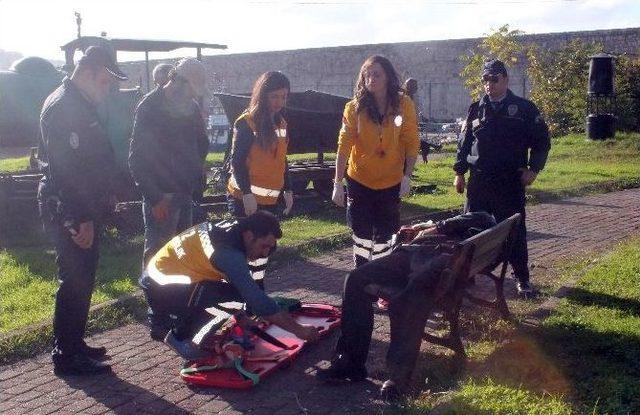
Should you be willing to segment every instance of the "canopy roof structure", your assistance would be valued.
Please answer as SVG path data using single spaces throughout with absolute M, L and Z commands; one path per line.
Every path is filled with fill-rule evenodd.
M 149 52 L 168 52 L 183 48 L 195 48 L 197 60 L 202 60 L 202 49 L 227 49 L 227 45 L 208 43 L 179 41 L 159 40 L 137 39 L 111 38 L 92 36 L 81 36 L 60 47 L 65 52 L 65 69 L 69 72 L 74 68 L 74 57 L 76 50 L 85 51 L 88 47 L 98 45 L 109 48 L 116 57 L 118 51 L 135 52 L 145 52 L 146 84 L 146 89 L 150 90 L 149 61 Z
M 194 42 L 162 40 L 134 39 L 112 38 L 108 38 L 92 36 L 84 36 L 75 39 L 62 46 L 61 49 L 66 52 L 70 51 L 83 50 L 92 45 L 98 44 L 105 40 L 109 42 L 112 48 L 116 51 L 149 52 L 167 52 L 182 48 L 211 49 L 227 49 L 227 45 L 218 44 Z

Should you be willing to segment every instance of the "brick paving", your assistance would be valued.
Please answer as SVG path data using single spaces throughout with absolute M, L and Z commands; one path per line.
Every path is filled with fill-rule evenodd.
M 382 403 L 376 399 L 377 390 L 385 377 L 383 363 L 389 333 L 388 318 L 377 314 L 369 364 L 371 381 L 335 387 L 318 383 L 314 376 L 315 369 L 327 364 L 335 336 L 308 347 L 290 367 L 270 377 L 251 391 L 237 391 L 187 387 L 177 375 L 181 360 L 165 346 L 148 338 L 146 327 L 141 324 L 132 324 L 93 336 L 89 340 L 90 344 L 107 346 L 115 373 L 94 377 L 70 377 L 63 379 L 53 376 L 49 355 L 44 354 L 12 365 L 0 367 L 0 413 L 5 415 L 16 414 L 80 413 L 93 414 L 109 413 L 196 414 L 326 414 L 371 413 L 382 408 Z M 528 208 L 528 222 L 533 280 L 544 275 L 558 259 L 601 252 L 622 240 L 640 233 L 640 188 L 612 193 L 560 200 Z M 268 291 L 304 300 L 339 304 L 343 278 L 351 266 L 350 249 L 341 249 L 313 259 L 282 264 L 268 276 Z M 511 280 L 505 289 L 513 302 L 514 286 Z

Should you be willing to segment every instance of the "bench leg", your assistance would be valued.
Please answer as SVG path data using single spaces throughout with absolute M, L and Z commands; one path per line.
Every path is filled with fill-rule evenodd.
M 459 322 L 459 313 L 461 306 L 462 300 L 461 298 L 451 304 L 443 306 L 444 316 L 449 324 L 449 333 L 443 337 L 436 336 L 428 333 L 423 333 L 423 339 L 431 343 L 439 345 L 450 349 L 454 351 L 457 357 L 464 359 L 467 357 L 460 335 Z
M 495 285 L 496 289 L 496 297 L 495 306 L 500 315 L 503 319 L 508 321 L 512 320 L 512 316 L 508 308 L 504 294 L 504 275 L 499 276 L 501 277 L 494 278 Z
M 450 328 L 449 340 L 450 340 L 452 348 L 460 357 L 466 358 L 466 355 L 463 343 L 462 342 L 460 334 L 459 322 L 460 302 L 459 302 L 450 313 L 447 313 L 447 318 L 449 322 Z

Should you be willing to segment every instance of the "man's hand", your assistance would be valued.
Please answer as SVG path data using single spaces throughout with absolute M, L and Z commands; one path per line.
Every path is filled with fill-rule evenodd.
M 283 196 L 283 197 L 285 204 L 285 209 L 284 209 L 282 214 L 287 215 L 291 212 L 293 205 L 294 201 L 293 196 L 293 192 L 291 191 L 284 191 Z
M 527 168 L 522 168 L 518 170 L 522 173 L 520 179 L 522 184 L 526 187 L 530 185 L 535 181 L 537 177 L 537 173 Z
M 336 182 L 334 182 L 334 186 L 332 194 L 332 199 L 333 203 L 340 207 L 344 207 L 344 187 L 341 180 Z
M 84 249 L 88 249 L 92 246 L 94 238 L 94 230 L 93 221 L 86 222 L 80 223 L 78 231 L 76 232 L 72 230 L 72 235 L 71 237 L 74 243 L 76 243 L 80 248 Z
M 168 219 L 169 215 L 169 199 L 164 196 L 161 200 L 152 207 L 152 214 L 154 218 L 158 221 L 164 221 Z
M 249 216 L 256 212 L 258 206 L 257 201 L 254 194 L 250 193 L 248 194 L 244 194 L 242 198 L 244 208 L 245 216 Z
M 457 192 L 461 194 L 464 193 L 465 188 L 466 184 L 465 180 L 465 176 L 463 175 L 457 174 L 459 175 L 456 175 L 453 183 Z

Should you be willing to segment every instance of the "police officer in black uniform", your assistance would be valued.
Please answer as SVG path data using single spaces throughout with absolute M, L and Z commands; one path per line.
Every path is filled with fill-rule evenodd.
M 43 222 L 56 247 L 59 287 L 56 296 L 54 319 L 55 342 L 52 357 L 56 374 L 91 374 L 109 371 L 111 366 L 99 360 L 106 355 L 105 347 L 90 347 L 83 340 L 96 272 L 101 224 L 113 207 L 113 173 L 117 171 L 112 148 L 96 112 L 96 105 L 104 99 L 115 85 L 115 80 L 127 80 L 126 76 L 117 67 L 114 55 L 102 47 L 89 47 L 71 76 L 46 99 L 41 115 L 41 139 L 39 157 L 44 173 L 38 195 Z
M 481 100 L 471 105 L 458 145 L 457 156 L 454 168 L 456 175 L 454 182 L 457 192 L 463 193 L 466 185 L 467 191 L 466 211 L 485 211 L 494 215 L 498 223 L 516 213 L 521 213 L 522 219 L 517 229 L 510 261 L 514 274 L 518 281 L 518 293 L 524 296 L 534 294 L 529 281 L 528 255 L 525 220 L 525 187 L 533 183 L 540 171 L 544 168 L 550 147 L 550 140 L 547 125 L 534 104 L 530 101 L 515 95 L 508 88 L 508 75 L 504 64 L 499 59 L 485 61 L 482 77 L 485 93 Z M 469 184 L 465 184 L 465 173 L 470 169 Z

